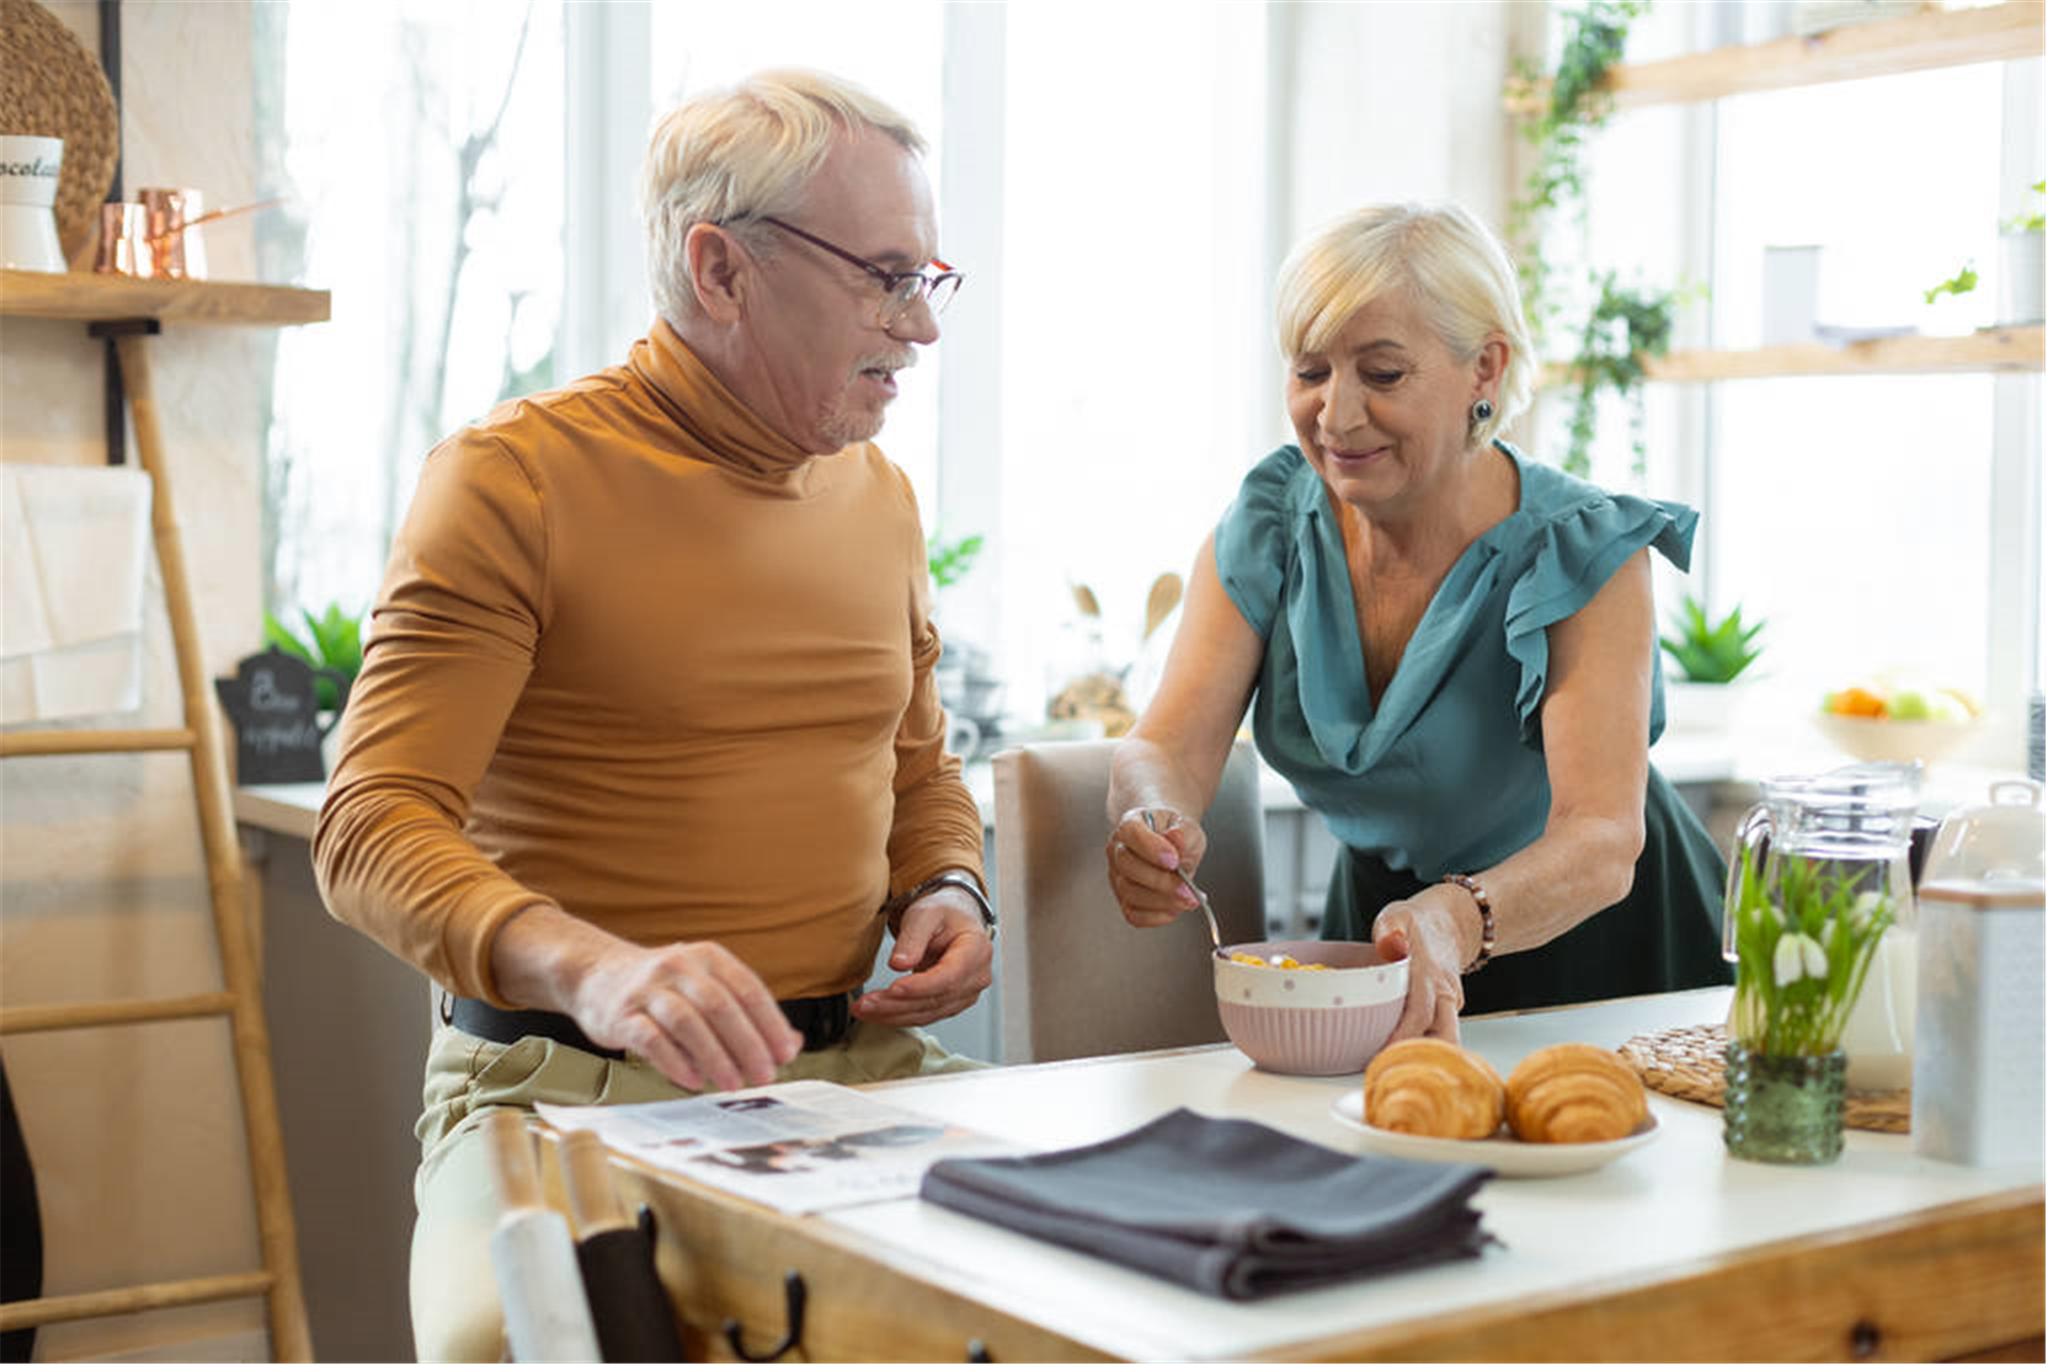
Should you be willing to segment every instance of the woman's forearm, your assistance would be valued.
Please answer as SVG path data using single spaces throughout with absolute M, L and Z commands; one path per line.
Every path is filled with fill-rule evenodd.
M 1552 819 L 1540 838 L 1493 866 L 1470 873 L 1483 886 L 1494 911 L 1495 955 L 1540 947 L 1627 895 L 1644 840 L 1641 820 L 1587 814 Z

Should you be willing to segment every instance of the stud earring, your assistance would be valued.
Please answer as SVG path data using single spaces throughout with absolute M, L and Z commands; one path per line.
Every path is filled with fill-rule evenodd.
M 1490 420 L 1493 416 L 1495 411 L 1493 404 L 1488 399 L 1480 398 L 1473 405 L 1471 411 L 1471 421 L 1474 426 Z

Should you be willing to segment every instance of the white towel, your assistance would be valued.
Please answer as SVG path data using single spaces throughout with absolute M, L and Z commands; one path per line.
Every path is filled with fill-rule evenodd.
M 0 725 L 132 711 L 141 705 L 143 600 L 150 541 L 151 481 L 141 470 L 0 463 Z

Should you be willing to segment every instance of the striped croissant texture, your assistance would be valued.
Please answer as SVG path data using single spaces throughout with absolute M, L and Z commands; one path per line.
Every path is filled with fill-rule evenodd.
M 1636 1072 L 1615 1052 L 1582 1043 L 1563 1043 L 1532 1052 L 1515 1067 L 1506 1086 L 1506 1118 L 1515 1135 L 1525 1142 L 1575 1143 L 1617 1140 L 1632 1133 L 1648 1116 L 1644 1088 Z
M 1411 1038 L 1386 1047 L 1369 1063 L 1364 1076 L 1364 1107 L 1366 1123 L 1385 1130 L 1432 1137 L 1475 1140 L 1490 1137 L 1501 1124 L 1505 1089 L 1496 1071 L 1482 1057 L 1440 1039 Z

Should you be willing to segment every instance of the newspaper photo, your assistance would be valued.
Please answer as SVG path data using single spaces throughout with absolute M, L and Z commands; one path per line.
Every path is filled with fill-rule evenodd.
M 559 1130 L 593 1130 L 611 1148 L 680 1175 L 795 1215 L 916 1196 L 924 1171 L 939 1158 L 1016 1154 L 1015 1144 L 873 1099 L 846 1086 L 820 1081 L 798 1081 L 726 1093 L 644 1104 L 580 1106 L 536 1105 L 537 1114 Z

